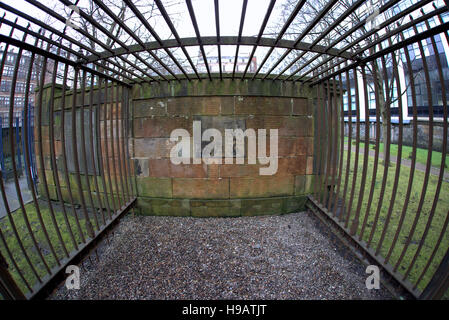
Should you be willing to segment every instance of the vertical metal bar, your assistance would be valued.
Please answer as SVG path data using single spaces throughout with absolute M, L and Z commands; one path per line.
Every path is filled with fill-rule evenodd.
M 73 215 L 74 215 L 77 227 L 82 243 L 85 243 L 86 241 L 79 219 L 77 211 L 75 207 L 74 199 L 73 197 L 71 183 L 70 183 L 68 167 L 67 162 L 67 155 L 65 133 L 65 127 L 66 129 L 65 121 L 65 117 L 66 107 L 65 103 L 66 99 L 66 89 L 68 74 L 68 70 L 69 66 L 66 64 L 64 68 L 63 82 L 62 85 L 61 108 L 61 136 L 63 168 L 64 168 L 64 177 L 68 192 L 69 199 L 71 206 Z
M 345 75 L 346 75 L 347 102 L 348 106 L 348 136 L 347 153 L 347 157 L 346 161 L 344 185 L 342 199 L 342 204 L 341 213 L 339 217 L 340 221 L 344 221 L 345 210 L 346 204 L 346 199 L 349 177 L 350 165 L 351 161 L 352 141 L 352 106 L 351 89 L 349 71 L 346 71 Z M 348 219 L 349 215 L 345 218 Z
M 51 164 L 52 168 L 53 178 L 55 185 L 58 199 L 59 199 L 62 210 L 65 223 L 74 247 L 78 251 L 78 246 L 68 219 L 66 209 L 61 190 L 61 185 L 60 185 L 58 169 L 56 158 L 55 146 L 54 123 L 54 101 L 56 80 L 58 69 L 58 61 L 54 61 L 54 64 L 52 76 L 52 82 L 50 95 L 49 114 L 49 128 L 50 150 L 50 156 Z M 62 109 L 61 112 L 65 112 Z M 65 130 L 62 127 L 61 130 Z
M 257 43 L 253 48 L 248 60 L 248 62 L 241 78 L 243 80 L 245 77 L 249 67 L 251 64 L 252 59 L 255 53 L 258 44 L 263 35 L 263 33 L 268 22 L 270 16 L 273 10 L 276 0 L 271 0 L 268 7 L 264 17 L 264 19 L 261 25 L 256 42 Z
M 38 142 L 39 158 L 41 173 L 42 181 L 39 182 L 43 184 L 45 196 L 50 212 L 50 216 L 58 238 L 61 245 L 67 258 L 68 256 L 68 252 L 64 242 L 58 225 L 54 214 L 54 210 L 51 202 L 49 190 L 45 170 L 43 148 L 42 125 L 42 121 L 43 97 L 45 76 L 47 71 L 47 63 L 48 61 L 46 57 L 43 57 L 41 76 L 40 80 L 39 89 L 38 100 L 36 104 L 38 111 L 38 117 L 37 138 Z M 39 205 L 36 201 L 36 208 L 38 215 L 40 221 L 42 225 L 42 229 L 49 245 L 50 250 L 52 253 L 58 266 L 60 265 L 60 261 L 52 244 L 43 220 L 42 219 L 39 208 Z M 13 79 L 14 84 L 17 79 Z M 19 188 L 18 181 L 16 187 Z M 22 210 L 25 210 L 23 206 Z
M 414 178 L 415 168 L 416 163 L 417 139 L 417 131 L 418 133 L 417 124 L 417 111 L 416 92 L 412 65 L 408 49 L 408 46 L 403 49 L 406 60 L 407 68 L 409 72 L 409 77 L 411 94 L 412 106 L 413 118 L 412 122 L 413 126 L 412 149 L 410 169 L 407 190 L 405 196 L 405 198 L 397 228 L 391 245 L 385 258 L 385 263 L 388 263 L 392 253 L 395 247 L 406 216 Z M 404 34 L 400 32 L 401 40 L 404 41 Z
M 79 68 L 75 67 L 74 70 L 73 91 L 73 95 L 71 113 L 72 140 L 73 152 L 73 157 L 75 169 L 75 178 L 78 189 L 81 206 L 83 214 L 84 214 L 86 230 L 88 235 L 93 238 L 95 234 L 91 223 L 89 217 L 84 197 L 81 180 L 80 174 L 79 157 L 78 159 L 77 140 L 76 116 L 77 94 L 77 85 L 79 73 L 80 72 Z
M 114 130 L 114 123 L 113 125 L 114 119 L 113 115 L 114 103 L 114 82 L 111 82 L 111 93 L 110 114 L 110 128 L 111 150 L 111 154 L 112 158 L 111 158 L 113 169 L 112 173 L 114 176 L 114 182 L 115 190 L 117 198 L 117 210 L 119 210 L 122 205 L 120 198 L 120 196 L 118 184 L 118 177 L 119 173 L 118 173 L 116 160 L 117 160 L 115 153 L 115 148 L 114 143 L 115 145 Z
M 358 174 L 359 149 L 360 139 L 360 108 L 359 97 L 360 95 L 358 83 L 356 68 L 354 68 L 353 71 L 355 92 L 356 112 L 356 135 L 355 139 L 356 145 L 354 164 L 353 171 L 353 178 L 352 183 L 349 200 L 349 204 L 348 208 L 347 217 L 345 223 L 345 227 L 348 228 L 350 218 L 351 214 L 355 191 Z M 352 150 L 352 145 L 348 145 L 348 149 L 351 148 Z M 351 102 L 351 111 L 352 109 L 352 100 Z
M 126 199 L 125 203 L 131 200 L 132 197 L 130 191 L 128 184 L 130 182 L 129 178 L 130 176 L 129 171 L 127 167 L 127 160 L 129 160 L 129 155 L 126 151 L 125 145 L 128 144 L 128 138 L 127 134 L 125 130 L 125 121 L 127 121 L 125 114 L 125 110 L 127 107 L 127 102 L 126 104 L 127 98 L 125 92 L 126 88 L 120 85 L 122 99 L 121 100 L 120 117 L 121 119 L 120 126 L 122 134 L 121 152 L 122 154 L 122 162 L 124 177 L 124 183 L 125 187 Z
M 101 199 L 99 186 L 98 181 L 97 168 L 95 158 L 96 160 L 94 149 L 94 132 L 95 132 L 93 120 L 93 116 L 94 108 L 93 110 L 94 87 L 95 84 L 94 79 L 94 74 L 91 73 L 91 78 L 89 94 L 89 125 L 88 123 L 89 131 L 89 137 L 91 158 L 91 162 L 93 170 L 93 175 L 94 185 L 97 197 L 97 199 L 102 220 L 102 225 L 105 225 L 106 222 L 104 214 L 103 205 Z M 98 94 L 101 100 L 101 84 L 99 81 Z M 101 156 L 101 152 L 97 154 L 97 160 Z M 100 170 L 98 170 L 98 174 L 100 174 Z
M 393 210 L 396 198 L 399 181 L 401 167 L 402 153 L 403 134 L 402 99 L 402 95 L 400 83 L 398 70 L 398 66 L 396 60 L 396 56 L 395 52 L 391 52 L 392 60 L 393 71 L 392 84 L 396 80 L 396 84 L 398 99 L 398 116 L 399 120 L 398 129 L 398 149 L 395 174 L 393 186 L 391 193 L 390 203 L 385 221 L 383 230 L 376 249 L 376 255 L 378 255 L 382 247 L 383 242 L 389 225 Z M 389 44 L 392 45 L 390 38 L 389 40 Z
M 330 82 L 326 80 L 327 96 L 327 134 L 326 141 L 327 149 L 326 164 L 325 162 L 326 167 L 325 171 L 326 171 L 324 182 L 324 188 L 321 200 L 321 204 L 327 204 L 329 195 L 328 190 L 329 176 L 331 169 L 332 148 L 332 114 L 333 110 L 332 106 L 331 93 Z
M 8 271 L 8 266 L 0 251 L 0 291 L 5 299 L 12 299 L 25 300 L 25 297 L 11 276 Z
M 27 280 L 26 279 L 22 271 L 17 264 L 13 254 L 10 249 L 3 233 L 0 228 L 0 238 L 4 246 L 9 259 L 12 263 L 17 272 L 17 273 L 22 281 L 30 292 L 34 291 L 33 290 L 31 286 Z M 6 269 L 10 267 L 6 265 Z M 1 256 L 1 251 L 0 254 Z
M 101 125 L 100 121 L 101 113 L 101 106 L 102 88 L 102 84 L 103 80 L 100 76 L 98 79 L 98 95 L 96 119 L 97 119 L 97 133 L 99 165 L 103 189 L 104 196 L 104 200 L 106 204 L 107 213 L 110 220 L 112 216 L 110 204 L 107 194 L 107 186 L 106 182 L 104 166 L 103 161 L 104 157 L 103 156 L 103 152 L 101 134 Z M 107 147 L 107 142 L 105 148 L 105 152 L 106 164 L 109 161 Z M 107 99 L 107 95 L 105 93 L 104 100 L 104 107 L 106 108 Z M 106 119 L 104 119 L 104 127 L 106 124 Z M 106 79 L 105 84 L 106 86 Z
M 418 257 L 421 251 L 425 241 L 428 235 L 434 216 L 441 189 L 442 184 L 444 176 L 445 160 L 445 156 L 447 152 L 447 130 L 448 126 L 447 121 L 448 115 L 446 98 L 445 81 L 443 76 L 441 63 L 440 61 L 438 49 L 435 42 L 434 37 L 430 38 L 436 61 L 438 72 L 439 77 L 441 82 L 443 102 L 443 125 L 442 156 L 436 189 L 431 209 L 427 219 L 427 222 L 416 252 L 406 272 L 406 276 L 410 272 L 415 264 Z M 426 23 L 427 29 L 431 29 L 427 20 Z M 445 229 L 444 231 L 440 234 L 444 234 Z M 428 262 L 432 261 L 429 258 Z M 418 286 L 416 282 L 415 287 Z
M 37 272 L 21 240 L 16 226 L 11 213 L 3 183 L 3 177 L 2 170 L 0 170 L 0 191 L 5 209 L 6 211 L 6 215 L 10 223 L 13 233 L 22 252 L 24 257 L 37 280 L 42 283 L 42 280 L 40 276 Z M 27 217 L 24 217 L 25 225 L 26 223 L 27 230 L 32 240 L 35 249 L 38 253 L 41 258 L 42 254 L 40 251 L 31 229 Z M 49 272 L 48 266 L 44 258 L 42 257 L 44 265 Z
M 364 219 L 362 224 L 361 231 L 359 236 L 359 240 L 363 240 L 364 232 L 366 228 L 374 194 L 374 192 L 376 181 L 378 164 L 379 154 L 380 130 L 380 116 L 379 97 L 379 93 L 378 86 L 374 82 L 379 81 L 378 76 L 378 72 L 377 61 L 372 61 L 371 65 L 373 78 L 374 90 L 376 106 L 376 129 L 375 146 L 376 146 L 375 150 L 373 170 L 369 195 L 366 209 Z
M 111 175 L 110 168 L 109 147 L 113 148 L 113 139 L 111 135 L 111 142 L 109 145 L 107 135 L 107 129 L 108 111 L 107 113 L 108 105 L 108 98 L 109 100 L 108 91 L 108 87 L 109 85 L 107 80 L 105 78 L 105 91 L 104 114 L 104 137 L 105 141 L 106 159 L 106 167 L 108 176 L 112 205 L 113 203 L 114 212 L 117 212 L 119 205 L 117 208 L 116 206 L 115 199 L 113 191 Z M 105 195 L 107 198 L 107 192 L 105 189 Z M 112 101 L 111 103 L 111 111 L 112 109 Z
M 345 140 L 344 131 L 344 98 L 342 74 L 339 74 L 339 82 L 340 104 L 340 142 L 339 163 L 338 176 L 336 184 L 337 186 L 337 190 L 335 196 L 334 203 L 330 206 L 334 209 L 332 209 L 332 213 L 335 218 L 338 205 L 340 190 L 341 186 L 341 182 L 343 167 L 344 145 L 344 138 Z
M 385 100 L 386 118 L 383 114 L 382 121 L 387 123 L 387 136 L 383 138 L 384 152 L 385 150 L 384 168 L 381 188 L 376 211 L 373 224 L 367 245 L 369 248 L 371 244 L 375 233 L 375 231 L 377 228 L 381 210 L 383 205 L 383 199 L 385 192 L 390 162 L 390 155 L 391 133 L 391 114 L 390 110 L 391 102 L 389 85 L 389 81 L 387 73 L 387 68 L 386 63 L 385 56 L 382 56 L 381 59 L 384 81 L 386 99 Z
M 232 79 L 234 79 L 235 75 L 236 68 L 237 66 L 238 56 L 243 29 L 245 18 L 248 0 L 243 0 L 241 16 L 239 30 L 237 43 L 235 55 L 233 70 L 232 75 Z
M 125 192 L 123 181 L 123 173 L 122 169 L 120 141 L 121 139 L 120 135 L 119 114 L 119 87 L 117 83 L 115 86 L 116 95 L 115 108 L 116 117 L 115 124 L 116 133 L 117 161 L 117 165 L 119 170 L 118 173 L 120 176 L 120 188 L 123 202 L 122 206 L 126 205 Z M 112 113 L 113 106 L 111 106 L 111 118 L 112 120 L 113 111 Z M 118 195 L 120 196 L 120 194 L 118 191 Z
M 2 172 L 4 168 L 4 164 L 3 167 L 0 171 L 0 189 L 2 196 L 2 198 L 7 215 L 9 221 L 13 230 L 14 235 L 25 258 L 31 269 L 33 273 L 36 277 L 39 282 L 43 282 L 42 281 L 33 264 L 30 259 L 22 242 L 19 235 L 14 221 L 12 217 L 3 183 L 3 176 Z M 35 249 L 43 263 L 47 271 L 50 270 L 45 259 L 44 258 L 33 233 L 27 216 L 24 210 L 21 210 L 22 215 L 29 235 L 33 243 Z M 0 64 L 0 83 L 3 74 L 4 66 L 8 52 L 9 45 L 8 42 L 5 46 Z M 14 28 L 12 28 L 10 32 L 10 37 L 14 33 Z M 16 192 L 18 189 L 16 186 Z
M 427 90 L 427 97 L 429 105 L 429 130 L 428 147 L 428 151 L 425 174 L 420 198 L 416 212 L 415 218 L 413 222 L 412 226 L 400 256 L 394 267 L 394 271 L 396 271 L 400 265 L 406 253 L 416 230 L 417 225 L 422 212 L 423 207 L 430 173 L 431 160 L 432 156 L 433 134 L 433 108 L 432 93 L 430 83 L 430 78 L 428 66 L 424 50 L 421 41 L 419 41 L 418 45 L 422 59 L 423 67 L 425 78 Z M 418 34 L 418 31 L 415 24 L 413 27 L 415 34 Z M 404 280 L 407 277 L 410 270 L 407 270 L 404 276 Z
M 442 155 L 444 155 L 447 151 L 447 134 L 448 126 L 447 121 L 448 115 L 447 100 L 447 96 L 445 86 L 444 79 L 441 66 L 441 62 L 438 56 L 437 48 L 435 48 L 435 42 L 433 37 L 432 39 L 432 44 L 434 51 L 436 54 L 437 63 L 439 78 L 442 84 L 442 91 L 443 113 L 443 148 Z M 416 283 L 416 287 L 421 282 L 429 267 L 434 257 L 440 246 L 443 239 L 449 223 L 449 211 L 448 211 L 439 236 L 432 252 L 429 258 Z M 442 163 L 443 163 L 440 167 L 440 176 L 444 169 L 444 156 L 443 156 Z M 439 271 L 438 270 L 434 273 L 434 277 L 438 276 Z M 445 35 L 447 40 L 449 40 L 448 34 L 446 31 Z M 445 255 L 449 256 L 449 252 Z M 448 271 L 447 267 L 446 269 L 441 269 Z M 432 278 L 431 284 L 433 280 Z M 441 176 L 440 179 L 441 182 Z
M 326 154 L 326 150 L 325 152 L 324 147 L 323 145 L 320 149 L 319 173 L 320 172 L 319 178 L 319 182 L 317 199 L 321 199 L 322 197 L 323 192 L 322 187 L 324 183 L 324 177 L 325 179 L 324 171 L 325 161 L 324 161 Z M 321 106 L 319 107 L 320 115 L 320 121 L 323 125 L 323 128 L 325 124 L 326 108 L 325 93 L 324 84 L 320 84 L 321 98 Z M 320 127 L 320 143 L 322 143 L 323 138 L 325 138 L 324 130 Z
M 223 78 L 222 73 L 222 64 L 221 55 L 220 36 L 220 29 L 219 10 L 219 0 L 214 0 L 215 16 L 216 27 L 217 41 L 218 56 L 219 62 L 219 68 L 220 80 L 224 79 Z
M 332 79 L 333 92 L 332 97 L 333 97 L 332 102 L 333 100 L 334 109 L 332 113 L 333 117 L 333 124 L 332 126 L 334 131 L 333 134 L 334 139 L 332 144 L 333 148 L 331 152 L 333 159 L 331 162 L 332 174 L 331 179 L 331 183 L 329 192 L 330 194 L 329 199 L 327 203 L 327 208 L 330 212 L 331 208 L 331 205 L 333 202 L 335 194 L 335 187 L 337 171 L 338 159 L 338 123 L 339 125 L 338 116 L 337 91 L 336 84 L 336 80 L 334 76 Z
M 21 170 L 22 166 L 21 159 L 20 142 L 20 136 L 19 117 L 16 117 L 16 139 L 17 151 L 18 169 Z
M 200 48 L 202 55 L 206 68 L 209 79 L 209 80 L 213 80 L 212 79 L 207 59 L 207 55 L 205 54 L 204 47 L 202 43 L 202 40 L 198 26 L 191 0 L 185 0 L 188 8 L 189 13 L 195 32 Z
M 362 66 L 361 69 L 363 84 L 364 103 L 365 109 L 365 133 L 364 146 L 363 165 L 361 181 L 357 204 L 355 217 L 353 222 L 350 228 L 352 236 L 356 234 L 359 224 L 360 214 L 362 203 L 364 196 L 364 192 L 366 185 L 366 179 L 368 166 L 369 148 L 369 134 L 370 124 L 369 105 L 368 96 L 369 94 L 367 84 L 366 73 L 365 66 Z M 359 97 L 357 94 L 357 99 Z
M 81 157 L 82 163 L 84 167 L 84 173 L 86 184 L 88 197 L 90 205 L 92 209 L 92 213 L 96 227 L 97 231 L 100 229 L 95 206 L 93 201 L 91 189 L 89 176 L 87 158 L 86 153 L 86 140 L 84 122 L 85 121 L 84 114 L 85 109 L 84 104 L 85 106 L 86 84 L 86 79 L 87 75 L 85 70 L 83 73 L 81 83 L 81 96 L 80 117 L 80 123 L 81 129 L 80 127 L 81 139 Z

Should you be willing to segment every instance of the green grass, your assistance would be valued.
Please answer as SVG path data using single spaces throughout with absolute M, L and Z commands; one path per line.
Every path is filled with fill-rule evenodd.
M 12 226 L 8 218 L 5 217 L 0 220 L 0 228 L 11 252 L 18 266 L 22 271 L 23 275 L 31 286 L 37 283 L 37 279 L 25 257 L 14 234 Z M 11 215 L 20 238 L 27 253 L 38 274 L 42 278 L 48 273 L 34 245 L 28 230 L 21 210 L 19 208 Z M 38 218 L 38 213 L 33 203 L 25 205 L 25 208 L 29 223 L 37 241 L 39 247 L 50 269 L 57 266 L 56 260 L 51 251 Z M 51 242 L 59 260 L 66 257 L 58 237 L 46 202 L 39 201 L 40 212 L 48 233 Z M 60 229 L 63 241 L 69 253 L 75 249 L 65 222 L 62 210 L 58 210 L 58 207 L 54 207 L 55 211 L 55 218 Z M 1 252 L 7 261 L 10 273 L 20 288 L 25 293 L 29 291 L 24 282 L 19 275 L 8 255 L 2 241 L 0 241 L 0 246 Z M 74 234 L 75 240 L 79 245 L 81 242 L 81 237 L 76 224 L 76 218 L 71 214 L 71 210 L 67 210 L 69 224 Z M 86 236 L 85 220 L 79 217 L 82 233 Z
M 427 155 L 429 150 L 421 148 L 416 148 L 416 162 L 421 164 L 426 165 L 427 161 Z M 442 158 L 442 153 L 437 151 L 432 151 L 431 165 L 438 168 L 440 167 Z M 404 146 L 403 144 L 402 149 L 402 154 L 401 158 L 410 160 L 412 156 L 412 152 L 413 148 L 409 146 Z M 390 144 L 390 155 L 396 159 L 398 152 L 398 144 Z M 449 155 L 446 154 L 445 164 L 445 168 L 449 168 Z M 379 147 L 381 154 L 384 149 L 384 144 L 380 142 Z M 362 152 L 364 149 L 364 144 L 365 143 L 361 142 L 359 147 Z M 375 146 L 374 144 L 370 144 L 370 149 L 374 150 Z M 356 145 L 354 139 L 352 139 L 352 145 Z M 345 137 L 346 144 L 349 138 Z
M 385 257 L 393 241 L 394 235 L 398 228 L 399 220 L 403 206 L 407 203 L 408 207 L 398 240 L 393 250 L 389 263 L 394 266 L 398 260 L 418 210 L 419 203 L 424 181 L 424 172 L 415 170 L 410 198 L 406 200 L 406 194 L 410 171 L 409 167 L 401 165 L 398 185 L 390 222 L 379 255 Z M 414 284 L 417 280 L 429 258 L 442 229 L 449 207 L 449 183 L 443 182 L 441 188 L 430 230 L 424 241 L 423 247 L 407 279 Z M 421 211 L 416 230 L 409 247 L 402 261 L 399 265 L 398 272 L 404 274 L 417 249 L 419 243 L 422 239 L 423 233 L 430 214 L 438 180 L 437 176 L 431 174 L 425 191 L 424 204 Z M 358 199 L 362 196 L 362 206 L 359 219 L 360 223 L 357 230 L 357 237 L 361 231 L 361 226 L 365 216 L 372 178 L 374 162 L 374 157 L 368 156 L 368 166 L 366 183 L 360 194 L 360 186 L 362 177 L 363 161 L 363 154 L 359 154 L 358 167 L 352 211 L 350 217 L 351 222 L 355 216 L 355 212 Z M 376 249 L 380 239 L 386 220 L 392 196 L 396 165 L 392 164 L 388 169 L 385 192 L 381 207 L 377 226 L 373 235 L 371 247 Z M 373 226 L 375 215 L 379 200 L 383 177 L 384 167 L 379 158 L 379 164 L 376 177 L 372 204 L 368 215 L 367 226 L 362 239 L 368 241 L 371 230 Z M 449 232 L 447 229 L 440 246 L 427 272 L 418 286 L 420 290 L 424 289 L 447 249 L 449 242 Z M 354 172 L 355 152 L 351 152 L 351 162 L 348 179 L 348 190 L 346 194 L 346 206 L 349 207 L 349 197 L 352 186 Z M 342 185 L 340 192 L 340 197 L 344 197 L 343 188 L 346 171 L 345 170 L 347 155 L 345 150 L 343 160 Z M 427 156 L 426 151 L 422 149 L 419 152 L 419 160 Z M 397 150 L 393 146 L 391 151 Z

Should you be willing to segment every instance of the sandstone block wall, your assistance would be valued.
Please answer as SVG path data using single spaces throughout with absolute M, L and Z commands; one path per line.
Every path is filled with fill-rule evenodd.
M 306 89 L 276 82 L 215 80 L 211 81 L 204 80 L 200 82 L 134 86 L 130 103 L 132 116 L 132 135 L 130 139 L 131 151 L 135 169 L 139 211 L 143 214 L 156 215 L 229 216 L 269 214 L 278 214 L 303 210 L 307 194 L 311 191 L 314 173 L 314 118 L 312 112 L 312 93 Z M 170 151 L 176 143 L 169 140 L 171 131 L 179 128 L 186 129 L 193 136 L 192 121 L 200 121 L 202 129 L 215 128 L 221 131 L 224 140 L 224 129 L 268 129 L 278 129 L 278 169 L 275 175 L 265 176 L 259 174 L 260 164 L 248 164 L 247 157 L 244 164 L 215 164 L 188 164 L 174 165 L 170 160 Z

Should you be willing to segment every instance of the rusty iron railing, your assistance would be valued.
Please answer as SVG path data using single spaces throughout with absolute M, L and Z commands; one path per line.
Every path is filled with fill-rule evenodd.
M 154 0 L 154 8 L 172 38 L 162 39 L 138 5 L 128 0 L 123 1 L 126 10 L 153 40 L 147 43 L 101 0 L 90 1 L 94 12 L 100 12 L 122 32 L 111 31 L 86 11 L 76 7 L 78 1 L 59 0 L 61 5 L 70 12 L 69 16 L 36 0 L 26 0 L 28 5 L 49 19 L 42 19 L 0 1 L 0 8 L 5 12 L 1 18 L 0 39 L 3 49 L 0 64 L 0 80 L 9 80 L 12 84 L 9 96 L 9 122 L 18 110 L 14 97 L 19 76 L 25 74 L 23 122 L 27 123 L 29 100 L 35 103 L 35 149 L 39 182 L 28 181 L 29 189 L 22 187 L 15 159 L 13 124 L 9 123 L 13 181 L 7 182 L 0 176 L 0 186 L 6 217 L 0 221 L 0 295 L 14 299 L 40 297 L 60 278 L 68 264 L 74 263 L 99 240 L 118 218 L 132 208 L 135 202 L 135 181 L 128 150 L 129 116 L 128 96 L 133 83 L 177 82 L 207 79 L 276 80 L 310 86 L 316 94 L 315 105 L 314 189 L 309 204 L 329 218 L 379 265 L 416 298 L 429 299 L 441 298 L 447 293 L 449 282 L 449 222 L 448 183 L 445 172 L 447 149 L 447 77 L 438 43 L 439 39 L 449 43 L 448 2 L 440 0 L 323 1 L 298 31 L 292 27 L 305 8 L 314 1 L 298 0 L 273 37 L 265 37 L 277 0 L 269 0 L 257 37 L 243 36 L 248 0 L 243 0 L 237 36 L 220 35 L 220 1 L 214 0 L 216 36 L 202 37 L 192 0 L 186 0 L 186 14 L 193 26 L 194 34 L 191 38 L 181 38 L 162 0 Z M 235 46 L 233 73 L 223 71 L 221 64 L 222 46 Z M 220 68 L 218 73 L 211 73 L 205 46 L 218 48 Z M 252 48 L 244 73 L 235 71 L 241 45 Z M 25 170 L 31 174 L 29 133 L 26 125 L 20 134 L 24 137 Z M 442 133 L 439 164 L 433 168 L 436 126 Z M 425 149 L 417 112 L 422 109 L 428 110 Z M 254 74 L 247 71 L 259 47 L 267 49 Z M 67 30 L 67 21 L 75 11 L 86 27 Z M 382 17 L 376 27 L 367 28 L 373 12 Z M 14 201 L 6 192 L 6 183 L 11 183 L 15 192 Z M 437 82 L 441 87 L 441 95 L 434 97 L 432 87 Z M 196 61 L 186 48 L 195 48 L 199 55 Z M 405 131 L 411 134 L 411 146 L 405 144 Z M 278 49 L 284 50 L 280 57 L 271 56 Z M 8 53 L 14 53 L 16 60 L 11 64 Z M 55 27 L 58 23 L 66 26 L 61 30 Z M 26 204 L 25 193 L 32 202 Z M 39 88 L 35 91 L 29 90 L 32 85 Z M 426 103 L 418 104 L 418 97 Z
M 314 205 L 331 218 L 392 276 L 417 298 L 441 298 L 447 291 L 449 284 L 448 280 L 449 238 L 448 230 L 449 216 L 446 200 L 449 184 L 443 180 L 446 166 L 448 117 L 447 96 L 444 76 L 435 36 L 429 34 L 430 26 L 426 20 L 424 32 L 419 33 L 416 25 L 411 26 L 415 32 L 416 42 L 407 41 L 401 31 L 394 35 L 390 35 L 372 44 L 377 53 L 352 66 L 346 66 L 337 71 L 334 67 L 328 68 L 327 75 L 316 83 L 317 96 L 318 138 L 331 141 L 318 151 L 320 177 L 310 198 Z M 424 77 L 429 111 L 426 162 L 418 169 L 417 164 L 418 124 L 415 79 L 420 76 Z M 432 172 L 432 161 L 435 119 L 433 115 L 433 106 L 437 104 L 433 100 L 430 75 L 430 64 L 437 69 L 437 81 L 441 82 L 443 115 L 439 120 L 442 126 L 441 151 L 442 156 L 437 168 Z M 404 94 L 408 89 L 410 96 L 413 118 L 410 122 L 412 129 L 412 153 L 407 157 L 404 150 Z M 396 156 L 392 152 L 392 119 L 391 110 L 398 107 Z M 417 44 L 422 60 L 422 69 L 415 69 L 410 55 L 410 43 Z M 369 111 L 369 91 L 374 92 L 376 117 L 375 130 L 370 130 Z M 433 55 L 426 55 L 422 39 L 428 39 L 427 44 Z M 448 30 L 442 34 L 449 40 Z M 406 77 L 405 81 L 400 80 L 400 74 Z M 351 95 L 356 95 L 353 104 Z M 365 117 L 360 119 L 363 110 Z M 369 153 L 373 147 L 374 155 Z M 401 43 L 400 47 L 392 43 Z M 344 105 L 349 106 L 345 112 Z M 407 88 L 402 87 L 406 83 Z
M 62 58 L 59 48 L 55 53 L 41 49 L 36 36 L 35 46 L 25 46 L 28 34 L 24 33 L 22 41 L 17 44 L 18 52 L 13 49 L 14 44 L 6 43 L 0 62 L 0 79 L 8 56 L 12 52 L 17 53 L 11 80 L 12 84 L 17 83 L 18 70 L 26 67 L 26 82 L 25 101 L 29 101 L 31 95 L 36 95 L 35 135 L 37 140 L 33 147 L 29 142 L 28 126 L 23 126 L 25 162 L 29 189 L 23 187 L 19 182 L 15 153 L 17 132 L 13 128 L 15 85 L 11 86 L 9 114 L 9 141 L 14 181 L 5 181 L 0 170 L 0 188 L 6 217 L 1 220 L 0 229 L 1 250 L 0 263 L 0 291 L 4 298 L 24 299 L 42 295 L 65 271 L 65 267 L 76 262 L 118 218 L 132 208 L 135 202 L 135 194 L 131 181 L 132 177 L 126 137 L 128 133 L 128 85 L 107 76 L 67 62 L 68 56 Z M 39 178 L 37 187 L 31 179 L 30 146 L 35 148 Z M 38 80 L 39 89 L 35 92 L 29 91 L 32 72 L 40 74 Z M 6 191 L 6 183 L 14 184 L 16 195 L 14 201 Z M 20 208 L 13 212 L 9 206 L 12 201 L 18 202 Z M 31 194 L 32 201 L 28 204 L 23 200 L 24 193 Z M 31 62 L 21 66 L 22 55 L 27 55 Z M 27 123 L 28 103 L 25 103 L 23 123 Z M 9 31 L 12 37 L 14 27 Z

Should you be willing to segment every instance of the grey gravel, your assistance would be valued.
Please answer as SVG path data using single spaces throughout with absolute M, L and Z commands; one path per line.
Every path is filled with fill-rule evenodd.
M 365 267 L 335 237 L 331 237 L 318 219 L 308 212 L 287 215 L 229 218 L 138 217 L 126 216 L 118 225 L 108 244 L 104 244 L 97 260 L 92 257 L 92 264 L 88 259 L 81 271 L 81 289 L 68 291 L 63 285 L 52 294 L 51 299 L 392 299 L 392 295 L 381 285 L 381 290 L 368 290 L 365 286 Z

